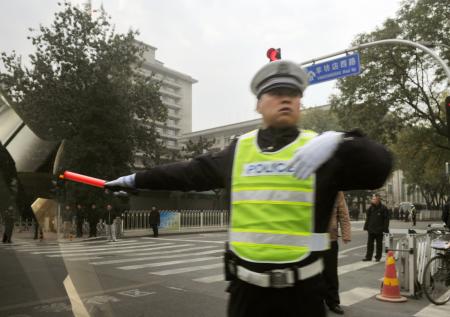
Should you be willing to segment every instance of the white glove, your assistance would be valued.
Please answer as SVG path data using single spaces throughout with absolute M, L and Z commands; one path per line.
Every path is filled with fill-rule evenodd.
M 294 176 L 300 179 L 305 179 L 311 175 L 315 171 L 325 162 L 331 157 L 336 150 L 339 144 L 343 139 L 343 133 L 332 131 L 328 131 L 315 137 L 302 147 L 297 150 L 293 158 L 288 162 L 288 168 L 293 168 L 294 172 Z
M 129 175 L 120 177 L 115 180 L 107 182 L 104 185 L 105 188 L 113 191 L 117 191 L 121 189 L 135 189 L 135 178 L 136 174 L 133 174 Z

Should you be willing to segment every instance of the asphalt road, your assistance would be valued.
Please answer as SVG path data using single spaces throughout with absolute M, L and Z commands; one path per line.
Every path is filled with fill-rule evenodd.
M 10 317 L 43 316 L 194 316 L 225 316 L 227 299 L 226 284 L 223 280 L 222 256 L 223 244 L 226 233 L 213 233 L 163 236 L 159 238 L 142 237 L 124 239 L 117 242 L 95 241 L 56 243 L 34 242 L 30 240 L 18 240 L 12 245 L 0 245 L 0 316 Z M 380 281 L 384 273 L 384 262 L 362 262 L 365 252 L 366 233 L 362 229 L 362 222 L 352 222 L 353 236 L 352 242 L 346 245 L 340 243 L 339 267 L 341 300 L 347 316 L 429 316 L 438 317 L 450 315 L 450 304 L 439 307 L 429 304 L 426 299 L 410 299 L 405 303 L 395 304 L 377 301 L 373 295 L 379 293 Z M 410 225 L 394 221 L 390 228 L 404 228 Z M 418 223 L 419 227 L 424 227 L 426 223 Z

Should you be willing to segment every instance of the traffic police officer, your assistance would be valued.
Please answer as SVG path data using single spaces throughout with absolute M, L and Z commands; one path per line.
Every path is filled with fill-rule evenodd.
M 230 282 L 228 289 L 229 295 L 228 316 L 325 316 L 321 271 L 323 266 L 321 253 L 329 247 L 327 229 L 336 196 L 339 190 L 374 189 L 382 186 L 390 171 L 392 163 L 391 155 L 384 147 L 368 139 L 357 132 L 342 133 L 331 131 L 317 136 L 314 132 L 299 130 L 297 126 L 300 113 L 300 101 L 308 82 L 307 75 L 302 68 L 290 61 L 280 60 L 264 65 L 256 74 L 251 83 L 251 89 L 257 98 L 256 110 L 262 115 L 263 127 L 241 136 L 221 152 L 201 155 L 190 161 L 162 165 L 149 170 L 121 177 L 106 184 L 107 189 L 118 190 L 125 188 L 143 188 L 155 190 L 194 190 L 201 191 L 224 187 L 231 193 L 230 200 L 231 221 L 225 259 L 226 277 Z

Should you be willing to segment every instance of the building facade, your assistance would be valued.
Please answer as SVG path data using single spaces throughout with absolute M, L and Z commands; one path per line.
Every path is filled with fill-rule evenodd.
M 160 82 L 160 92 L 162 101 L 168 110 L 168 120 L 165 122 L 159 122 L 157 128 L 164 142 L 169 149 L 179 149 L 178 139 L 180 135 L 192 132 L 192 85 L 198 82 L 190 76 L 166 67 L 163 62 L 156 59 L 156 52 L 157 48 L 141 42 L 137 44 L 145 47 L 146 51 L 144 54 L 144 62 L 141 69 L 144 74 L 153 76 L 156 80 Z

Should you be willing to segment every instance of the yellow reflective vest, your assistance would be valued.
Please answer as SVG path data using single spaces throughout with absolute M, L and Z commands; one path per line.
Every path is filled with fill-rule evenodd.
M 302 130 L 297 139 L 278 151 L 272 152 L 262 152 L 257 143 L 257 129 L 240 137 L 236 145 L 235 155 L 233 164 L 231 192 L 231 221 L 229 233 L 230 248 L 239 257 L 247 261 L 265 263 L 286 263 L 297 262 L 308 256 L 311 251 L 327 250 L 329 246 L 328 233 L 314 233 L 314 188 L 315 174 L 302 181 L 292 176 L 293 170 L 287 168 L 287 163 L 293 156 L 296 150 L 301 147 L 316 135 L 313 131 Z

